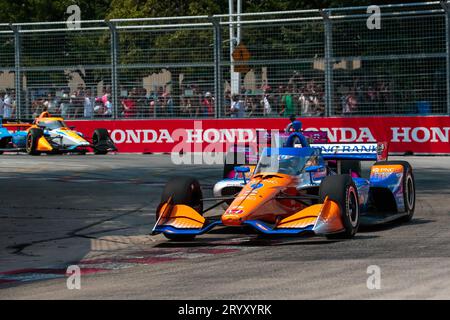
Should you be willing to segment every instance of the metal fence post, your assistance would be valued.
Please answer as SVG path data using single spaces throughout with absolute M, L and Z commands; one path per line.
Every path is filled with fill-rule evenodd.
M 10 27 L 14 33 L 14 37 L 15 69 L 15 88 L 16 110 L 16 118 L 19 119 L 22 117 L 22 107 L 21 98 L 22 92 L 21 69 L 20 65 L 21 63 L 20 57 L 21 59 L 20 27 L 10 24 Z
M 210 17 L 211 22 L 213 23 L 214 31 L 214 78 L 215 102 L 215 118 L 221 117 L 222 111 L 223 101 L 222 82 L 221 63 L 222 45 L 222 41 L 220 25 L 220 19 L 215 17 Z
M 333 63 L 332 59 L 333 55 L 332 40 L 332 24 L 329 15 L 330 13 L 326 10 L 320 10 L 320 14 L 321 14 L 324 20 L 325 52 L 324 51 L 325 57 L 325 116 L 328 117 L 332 115 L 333 97 Z
M 110 29 L 111 35 L 111 95 L 113 107 L 112 118 L 117 119 L 118 117 L 118 94 L 117 71 L 117 62 L 118 52 L 117 31 L 116 26 L 114 22 L 108 21 L 108 25 Z
M 446 95 L 447 113 L 450 117 L 450 9 L 447 3 L 446 2 L 441 0 L 440 3 L 446 14 L 445 19 L 446 42 Z

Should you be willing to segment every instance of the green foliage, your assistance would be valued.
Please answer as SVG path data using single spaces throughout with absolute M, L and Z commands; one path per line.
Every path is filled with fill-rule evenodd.
M 76 4 L 80 6 L 82 20 L 126 18 L 189 16 L 228 13 L 228 0 L 173 0 L 169 1 L 151 0 L 26 0 L 19 1 L 0 0 L 0 23 L 21 22 L 64 21 L 68 16 L 66 10 L 69 5 Z M 173 67 L 174 64 L 182 62 L 213 62 L 213 43 L 212 28 L 202 29 L 184 29 L 165 31 L 145 30 L 119 31 L 119 64 L 141 64 L 148 63 L 168 66 L 173 75 L 181 73 L 190 74 L 195 67 Z M 34 34 L 23 40 L 24 48 L 21 62 L 26 66 L 105 65 L 110 63 L 110 42 L 109 31 L 97 35 L 87 32 L 63 33 L 56 38 L 54 34 L 47 40 L 45 34 Z M 288 24 L 279 25 L 243 27 L 243 41 L 252 53 L 252 60 L 304 58 L 309 59 L 323 55 L 323 23 Z M 242 0 L 244 12 L 257 12 L 368 5 L 372 0 Z M 367 43 L 363 45 L 355 41 L 348 47 L 336 48 L 336 53 L 343 55 L 352 54 L 364 55 L 377 50 L 376 44 Z M 333 37 L 337 42 L 364 37 L 365 28 L 342 28 L 342 32 L 337 28 Z M 13 64 L 11 41 L 4 37 L 4 42 L 0 37 L 0 67 Z M 109 76 L 108 69 L 88 69 L 83 77 L 88 81 L 94 83 Z M 125 71 L 128 77 L 137 79 L 150 73 L 160 71 L 136 67 Z M 197 74 L 208 74 L 207 70 L 196 69 Z M 60 77 L 66 76 L 61 72 L 53 72 L 53 76 Z M 229 36 L 226 30 L 223 35 L 224 41 Z M 379 37 L 385 37 L 381 30 Z M 27 48 L 27 43 L 33 44 Z M 225 41 L 224 48 L 228 45 Z

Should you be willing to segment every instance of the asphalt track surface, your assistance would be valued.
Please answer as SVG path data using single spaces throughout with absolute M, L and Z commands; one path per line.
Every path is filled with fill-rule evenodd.
M 144 155 L 114 154 L 106 156 L 77 155 L 31 157 L 24 155 L 7 154 L 0 157 L 0 299 L 419 299 L 450 299 L 450 157 L 413 157 L 392 159 L 406 159 L 413 165 L 417 188 L 416 214 L 412 222 L 405 224 L 394 223 L 381 227 L 361 230 L 353 240 L 331 241 L 320 238 L 305 239 L 293 238 L 266 239 L 233 231 L 219 231 L 201 236 L 191 243 L 168 242 L 163 236 L 149 236 L 155 220 L 155 211 L 164 183 L 174 175 L 196 176 L 201 182 L 206 194 L 210 194 L 211 187 L 221 176 L 222 166 L 191 165 L 175 166 L 167 155 Z M 75 264 L 81 268 L 81 290 L 68 290 L 66 267 Z M 381 288 L 371 290 L 367 288 L 368 268 L 372 265 L 379 266 L 381 273 Z

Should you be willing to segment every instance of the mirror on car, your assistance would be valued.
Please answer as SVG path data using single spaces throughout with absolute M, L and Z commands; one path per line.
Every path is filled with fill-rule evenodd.
M 235 172 L 242 173 L 246 173 L 250 172 L 250 168 L 248 167 L 244 167 L 238 166 L 240 167 L 236 167 L 234 168 Z

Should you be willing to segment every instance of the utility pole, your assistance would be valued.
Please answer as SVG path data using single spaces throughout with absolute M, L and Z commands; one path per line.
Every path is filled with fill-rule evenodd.
M 229 0 L 229 26 L 230 48 L 230 72 L 231 90 L 231 94 L 238 94 L 240 91 L 240 73 L 234 72 L 234 60 L 232 56 L 234 50 L 236 46 L 240 43 L 241 39 L 241 26 L 239 23 L 241 19 L 240 14 L 241 16 L 242 10 L 242 0 L 237 0 L 236 13 L 234 8 L 235 0 Z M 234 14 L 237 14 L 236 20 L 239 24 L 234 25 Z

